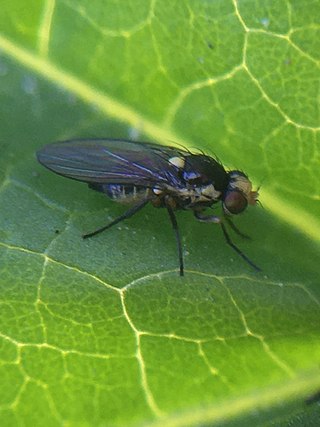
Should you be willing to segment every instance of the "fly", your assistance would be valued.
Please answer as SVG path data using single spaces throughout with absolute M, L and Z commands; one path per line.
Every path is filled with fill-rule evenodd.
M 179 259 L 180 275 L 184 276 L 184 266 L 181 240 L 175 210 L 191 210 L 198 221 L 219 224 L 227 243 L 256 271 L 261 271 L 231 240 L 225 224 L 227 224 L 239 235 L 246 238 L 232 222 L 231 217 L 244 211 L 248 205 L 255 205 L 258 200 L 258 191 L 253 191 L 251 183 L 246 174 L 238 170 L 227 171 L 217 159 L 203 154 L 195 154 L 178 148 L 154 144 L 113 139 L 81 139 L 48 144 L 37 152 L 38 161 L 49 170 L 66 177 L 87 183 L 90 188 L 103 193 L 113 200 L 131 206 L 124 213 L 105 226 L 83 236 L 85 238 L 91 237 L 134 215 L 150 202 L 155 207 L 166 207 L 175 235 Z M 222 204 L 222 217 L 206 214 L 205 210 L 218 203 Z

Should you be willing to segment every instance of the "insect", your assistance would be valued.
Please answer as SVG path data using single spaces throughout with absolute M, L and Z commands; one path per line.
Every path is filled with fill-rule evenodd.
M 222 164 L 216 159 L 201 153 L 194 154 L 187 150 L 168 146 L 117 139 L 78 139 L 53 143 L 42 147 L 37 153 L 38 161 L 48 169 L 65 177 L 80 181 L 86 182 L 91 189 L 104 193 L 110 198 L 125 205 L 131 205 L 124 213 L 105 226 L 83 236 L 85 238 L 91 237 L 134 215 L 149 203 L 156 207 L 166 207 L 175 235 L 179 259 L 180 275 L 184 276 L 183 252 L 175 210 L 191 210 L 198 221 L 220 224 L 227 243 L 255 270 L 261 271 L 232 241 L 226 228 L 225 222 L 238 234 L 243 237 L 248 237 L 240 232 L 231 220 L 231 217 L 244 211 L 248 205 L 255 205 L 258 200 L 258 191 L 252 191 L 252 183 L 242 171 L 236 170 L 226 171 Z M 207 209 L 218 203 L 222 203 L 222 217 L 204 213 Z

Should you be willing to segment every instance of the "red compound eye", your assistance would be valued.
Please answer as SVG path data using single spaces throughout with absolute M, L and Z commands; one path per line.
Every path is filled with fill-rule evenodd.
M 242 212 L 247 208 L 248 202 L 246 198 L 243 193 L 237 190 L 231 190 L 233 191 L 228 191 L 224 199 L 223 205 L 225 212 L 231 214 L 238 214 Z

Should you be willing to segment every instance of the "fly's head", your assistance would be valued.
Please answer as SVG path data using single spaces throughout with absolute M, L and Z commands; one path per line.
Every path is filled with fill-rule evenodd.
M 248 205 L 254 205 L 257 203 L 259 194 L 258 191 L 252 191 L 252 184 L 246 175 L 242 172 L 237 170 L 232 171 L 228 172 L 229 182 L 227 186 L 226 190 L 222 199 L 223 205 L 223 210 L 225 214 L 230 215 L 238 214 L 244 211 Z

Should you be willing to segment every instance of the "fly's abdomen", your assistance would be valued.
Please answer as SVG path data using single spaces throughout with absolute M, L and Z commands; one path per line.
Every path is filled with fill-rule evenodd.
M 129 185 L 115 184 L 108 184 L 103 186 L 103 191 L 108 197 L 117 202 L 125 204 L 129 204 L 145 199 L 149 196 L 150 192 L 149 188 Z

